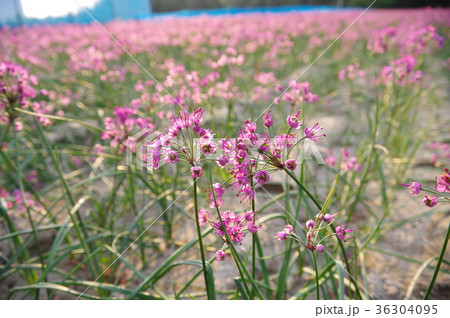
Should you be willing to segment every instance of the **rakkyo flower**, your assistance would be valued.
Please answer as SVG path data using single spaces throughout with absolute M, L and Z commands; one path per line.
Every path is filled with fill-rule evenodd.
M 295 114 L 291 115 L 287 117 L 287 123 L 290 128 L 294 129 L 298 129 L 300 128 L 302 124 L 301 120 L 298 118 L 301 112 L 300 110 Z
M 437 202 L 437 197 L 431 196 L 433 197 L 428 197 L 426 194 L 425 197 L 423 200 L 423 202 L 426 206 L 431 207 L 435 206 L 436 205 L 438 201 Z
M 191 176 L 194 178 L 198 178 L 202 176 L 202 168 L 198 166 L 195 166 L 190 169 L 191 173 Z
M 450 193 L 450 174 L 448 169 L 445 169 L 445 172 L 443 172 L 440 178 L 437 178 L 437 183 L 436 188 L 435 186 L 436 191 L 443 193 L 443 192 Z
M 297 164 L 295 160 L 296 159 L 289 159 L 284 163 L 285 167 L 289 170 L 295 170 L 297 166 Z
M 352 238 L 354 237 L 346 234 L 350 232 L 354 231 L 354 229 L 346 229 L 347 225 L 347 224 L 343 226 L 340 226 L 336 227 L 336 233 L 337 237 L 345 242 L 347 239 Z
M 273 123 L 272 111 L 268 111 L 270 112 L 264 114 L 263 117 L 263 123 L 265 127 L 270 127 L 274 124 Z
M 306 127 L 304 131 L 305 133 L 305 137 L 313 141 L 317 142 L 317 138 L 326 136 L 327 135 L 323 134 L 318 135 L 319 131 L 323 129 L 325 127 L 320 126 L 319 127 L 317 122 L 315 125 L 310 128 L 308 128 Z
M 216 260 L 219 261 L 224 261 L 226 258 L 226 253 L 223 251 L 222 250 L 218 250 L 217 252 L 216 250 Z
M 416 195 L 420 193 L 422 188 L 422 185 L 420 183 L 416 182 L 412 182 L 411 185 L 401 184 L 402 185 L 411 190 L 410 194 L 412 195 Z
M 262 186 L 263 185 L 269 181 L 270 179 L 269 173 L 265 170 L 260 170 L 262 171 L 257 171 L 255 174 L 255 178 L 258 184 Z

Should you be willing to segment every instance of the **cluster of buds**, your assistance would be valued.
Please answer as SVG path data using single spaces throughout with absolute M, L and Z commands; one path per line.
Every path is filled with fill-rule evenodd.
M 306 237 L 306 242 L 303 242 L 295 233 L 292 225 L 287 224 L 283 230 L 276 233 L 275 238 L 281 241 L 285 241 L 288 237 L 292 238 L 301 243 L 312 252 L 316 250 L 321 253 L 325 251 L 325 246 L 321 242 L 332 235 L 336 235 L 339 239 L 345 241 L 349 239 L 353 238 L 353 236 L 346 234 L 355 230 L 353 229 L 347 229 L 347 224 L 341 226 L 337 226 L 335 233 L 332 234 L 325 237 L 318 242 L 317 239 L 319 231 L 323 230 L 333 222 L 335 217 L 340 213 L 338 212 L 334 214 L 326 214 L 320 213 L 316 216 L 315 220 L 311 219 L 307 221 L 305 225 Z

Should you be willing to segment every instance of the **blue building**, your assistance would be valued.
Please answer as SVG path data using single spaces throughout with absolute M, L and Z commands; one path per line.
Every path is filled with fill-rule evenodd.
M 24 20 L 24 16 L 20 0 L 0 0 L 0 25 L 4 24 L 13 25 L 19 25 L 23 24 Z
M 25 24 L 47 24 L 70 23 L 91 23 L 93 17 L 100 22 L 106 22 L 117 19 L 122 19 L 122 20 L 147 18 L 152 15 L 152 11 L 151 0 L 98 0 L 95 5 L 84 10 L 79 10 L 78 12 L 56 17 L 49 17 L 42 19 L 25 17 L 23 13 L 22 5 L 20 0 L 0 0 L 0 26 L 5 25 L 15 26 Z

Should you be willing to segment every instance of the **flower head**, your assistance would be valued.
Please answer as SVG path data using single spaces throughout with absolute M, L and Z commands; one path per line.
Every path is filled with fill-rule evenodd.
M 293 234 L 294 232 L 294 230 L 292 226 L 293 225 L 287 224 L 284 229 L 284 233 L 285 231 L 287 235 Z
M 221 199 L 221 198 L 225 192 L 221 184 L 217 183 L 214 183 L 212 189 L 208 190 L 208 197 L 210 202 L 209 206 L 212 208 L 216 208 L 215 201 L 217 203 L 217 207 L 220 208 L 223 203 L 223 199 Z
M 287 123 L 289 126 L 290 127 L 294 129 L 298 129 L 301 127 L 302 123 L 298 118 L 301 112 L 300 110 L 295 114 L 291 115 L 287 117 Z
M 321 126 L 318 126 L 318 123 L 315 124 L 315 125 L 310 128 L 308 128 L 306 127 L 304 131 L 305 133 L 305 137 L 313 141 L 317 142 L 317 138 L 326 136 L 327 135 L 323 134 L 318 135 L 319 131 L 323 129 L 325 127 Z
M 310 230 L 314 228 L 315 224 L 315 222 L 311 219 L 307 221 L 306 224 L 306 228 Z
M 444 192 L 450 193 L 450 174 L 448 168 L 447 170 L 446 168 L 444 173 L 442 173 L 441 177 L 437 179 L 436 191 L 441 192 L 441 193 Z
M 194 178 L 198 178 L 202 176 L 202 168 L 198 166 L 195 166 L 191 168 L 191 176 Z
M 338 211 L 337 213 L 330 215 L 331 214 L 326 214 L 323 216 L 323 220 L 328 223 L 330 223 L 334 221 L 334 217 L 338 215 L 339 213 Z
M 279 231 L 281 232 L 277 232 L 275 238 L 279 240 L 280 241 L 285 241 L 287 236 L 287 233 L 284 231 Z
M 250 221 L 248 224 L 248 228 L 249 232 L 253 234 L 257 232 L 259 228 L 263 227 L 261 226 L 263 225 L 257 226 L 255 225 L 254 221 Z
M 263 185 L 269 181 L 270 179 L 269 173 L 265 170 L 260 170 L 262 171 L 257 171 L 255 174 L 255 178 L 258 184 L 262 186 Z
M 320 244 L 319 243 L 316 247 L 316 250 L 322 253 L 322 251 L 323 253 L 325 249 L 324 245 Z
M 216 253 L 216 260 L 219 261 L 224 261 L 226 258 L 226 254 L 225 252 L 221 250 L 217 250 Z
M 338 238 L 345 241 L 350 238 L 353 238 L 353 236 L 347 236 L 346 233 L 354 231 L 354 229 L 346 229 L 346 228 L 348 224 L 347 224 L 343 226 L 338 226 L 336 229 L 336 234 Z
M 410 194 L 412 195 L 416 195 L 420 193 L 422 188 L 421 184 L 417 182 L 412 182 L 411 185 L 401 184 L 402 185 L 410 189 L 411 190 Z
M 203 210 L 199 210 L 201 211 L 198 211 L 199 225 L 202 226 L 208 223 L 209 217 L 210 219 L 208 212 Z
M 296 159 L 288 159 L 285 163 L 285 167 L 289 170 L 295 170 L 297 166 L 297 164 L 295 160 Z
M 272 111 L 268 111 L 270 112 L 264 114 L 263 117 L 263 123 L 265 127 L 270 127 L 274 124 L 273 123 Z
M 437 197 L 432 196 L 431 198 L 426 195 L 425 194 L 425 199 L 424 197 L 423 202 L 426 206 L 431 207 L 435 206 L 436 205 L 438 201 L 437 202 Z

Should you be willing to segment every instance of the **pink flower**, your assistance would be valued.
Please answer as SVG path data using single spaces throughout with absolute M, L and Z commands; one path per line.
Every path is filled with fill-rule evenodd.
M 401 184 L 402 185 L 410 189 L 411 190 L 410 194 L 412 195 L 416 195 L 420 193 L 422 188 L 421 184 L 417 182 L 412 182 L 411 185 Z
M 315 125 L 310 128 L 308 128 L 306 127 L 304 131 L 305 133 L 305 137 L 316 142 L 318 137 L 323 137 L 327 135 L 323 134 L 318 135 L 318 132 L 324 128 L 325 127 L 320 126 L 319 127 L 317 122 Z
M 277 232 L 275 238 L 279 240 L 280 241 L 285 241 L 287 236 L 287 233 L 284 231 L 279 231 L 281 232 Z
M 431 207 L 435 206 L 437 203 L 437 197 L 432 196 L 431 198 L 426 195 L 425 194 L 425 199 L 424 197 L 423 202 L 426 206 Z
M 219 167 L 223 168 L 228 165 L 229 160 L 228 156 L 224 155 L 222 155 L 216 160 L 216 164 L 217 163 Z
M 254 221 L 250 221 L 248 224 L 248 228 L 249 232 L 253 234 L 256 233 L 257 233 L 258 229 L 262 227 L 262 225 L 258 226 L 255 226 L 255 225 Z
M 323 216 L 323 220 L 328 223 L 330 223 L 334 221 L 334 217 L 338 215 L 339 213 L 338 211 L 337 213 L 330 215 L 331 214 L 326 214 Z
M 322 251 L 323 253 L 325 249 L 324 245 L 320 244 L 319 243 L 316 247 L 316 250 L 322 253 Z
M 292 226 L 293 225 L 287 224 L 284 229 L 284 232 L 288 235 L 293 234 L 294 230 Z
M 265 127 L 270 127 L 274 124 L 273 123 L 272 111 L 268 111 L 270 112 L 264 114 L 263 117 L 263 123 Z
M 191 176 L 194 178 L 198 178 L 202 176 L 202 168 L 198 166 L 196 166 L 191 168 Z
M 178 162 L 178 154 L 177 152 L 172 150 L 169 150 L 165 152 L 166 157 L 165 162 L 174 164 Z
M 217 203 L 217 208 L 220 208 L 223 203 L 223 201 L 221 198 L 225 192 L 225 191 L 222 186 L 218 183 L 214 183 L 212 189 L 208 190 L 208 197 L 210 202 L 209 206 L 212 208 L 216 208 L 215 202 Z
M 336 164 L 336 158 L 332 155 L 331 155 L 324 160 L 327 165 L 332 168 L 334 168 Z
M 247 211 L 245 214 L 245 220 L 249 221 L 249 222 L 254 220 L 254 218 L 255 212 L 253 211 Z
M 294 129 L 298 129 L 301 127 L 302 123 L 298 118 L 301 112 L 300 109 L 297 113 L 287 117 L 287 123 L 289 126 L 290 127 Z
M 262 170 L 255 173 L 255 178 L 258 184 L 262 186 L 263 185 L 269 181 L 270 179 L 269 173 L 265 170 Z
M 199 220 L 198 221 L 200 226 L 202 226 L 208 223 L 209 217 L 210 219 L 208 212 L 204 210 L 200 210 L 199 212 L 198 210 L 198 216 Z
M 216 250 L 216 260 L 219 261 L 224 261 L 226 258 L 226 253 L 223 251 L 222 250 L 218 250 L 217 252 Z
M 436 191 L 441 192 L 441 193 L 444 192 L 450 193 L 450 174 L 448 168 L 447 170 L 446 168 L 444 173 L 442 173 L 441 177 L 437 179 Z
M 345 241 L 350 238 L 353 238 L 353 236 L 347 236 L 346 233 L 354 231 L 354 229 L 346 229 L 346 228 L 348 224 L 347 224 L 343 226 L 338 226 L 336 229 L 336 234 L 338 238 Z
M 290 159 L 285 162 L 285 167 L 289 170 L 295 170 L 297 166 L 297 164 L 295 160 L 296 159 Z
M 309 229 L 313 229 L 315 225 L 315 222 L 311 219 L 307 221 L 306 224 L 306 228 Z

